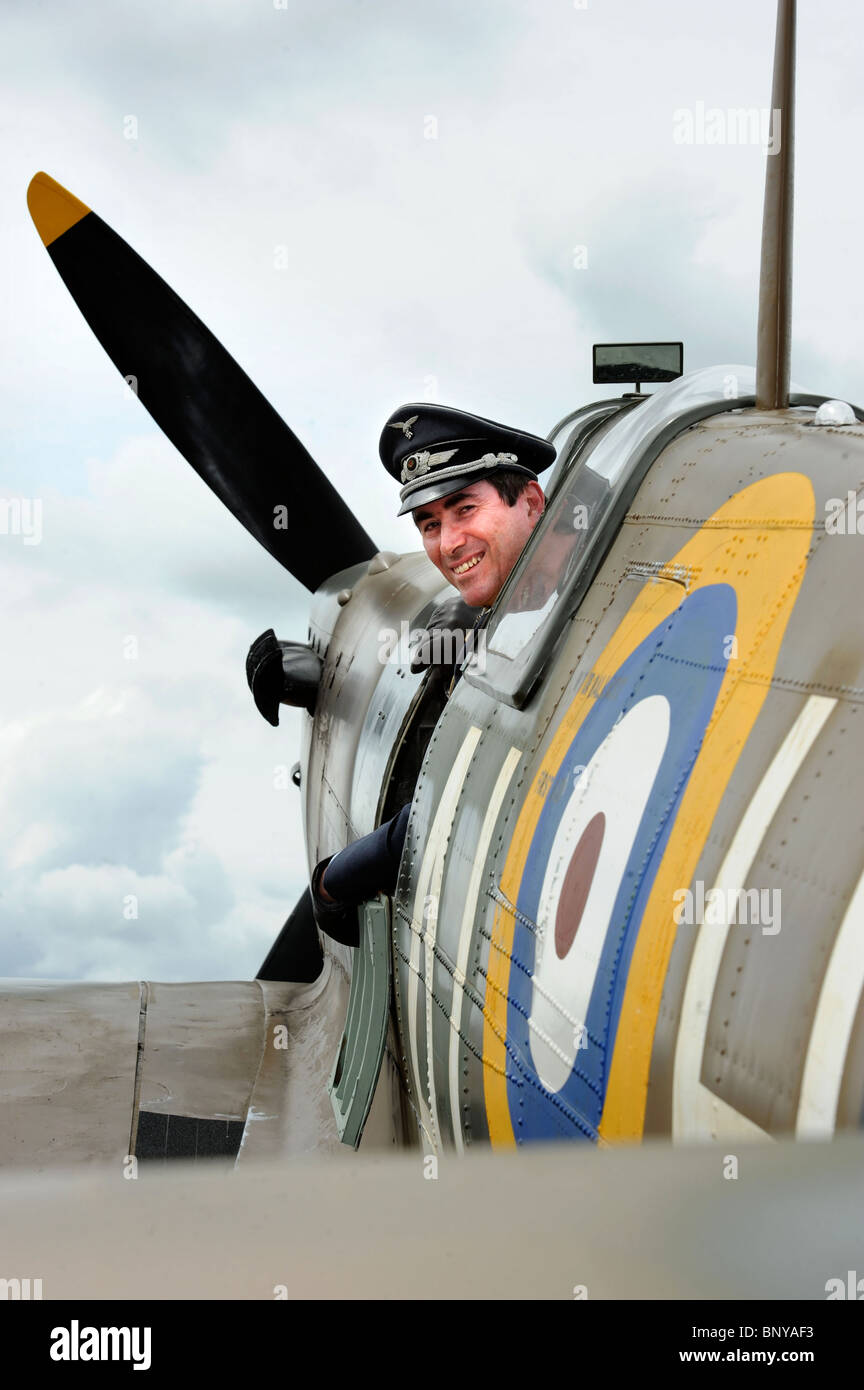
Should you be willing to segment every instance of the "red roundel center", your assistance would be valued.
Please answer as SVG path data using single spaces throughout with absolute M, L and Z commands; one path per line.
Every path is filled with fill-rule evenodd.
M 590 821 L 583 832 L 573 852 L 560 895 L 555 922 L 555 950 L 559 959 L 563 959 L 570 950 L 581 920 L 593 880 L 605 833 L 605 814 L 599 811 Z

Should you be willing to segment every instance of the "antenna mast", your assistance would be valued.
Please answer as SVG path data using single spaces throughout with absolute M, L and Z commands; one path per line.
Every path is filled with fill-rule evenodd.
M 756 375 L 756 407 L 763 409 L 786 409 L 789 400 L 794 182 L 794 100 L 796 0 L 778 0 L 770 126 L 769 151 L 767 155 L 761 255 Z

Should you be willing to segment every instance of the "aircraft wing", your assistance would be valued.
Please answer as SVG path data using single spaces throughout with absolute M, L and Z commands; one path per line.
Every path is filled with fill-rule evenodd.
M 326 955 L 321 975 L 311 984 L 252 981 L 185 983 L 79 983 L 8 980 L 0 982 L 0 1054 L 4 1061 L 0 1089 L 0 1168 L 44 1170 L 75 1165 L 103 1165 L 117 1174 L 130 1169 L 130 1156 L 143 1163 L 166 1158 L 229 1159 L 241 1163 L 342 1150 L 326 1088 L 347 1009 L 348 984 L 344 972 Z M 370 1120 L 367 1143 L 391 1144 L 394 1124 L 389 1103 L 389 1069 L 385 1068 Z
M 4 1271 L 41 1278 L 43 1299 L 502 1299 L 781 1299 L 826 1300 L 828 1282 L 862 1269 L 859 1224 L 851 1218 L 864 1204 L 864 1139 L 854 1135 L 828 1144 L 784 1144 L 749 1147 L 732 1172 L 728 1155 L 713 1147 L 671 1148 L 664 1144 L 599 1151 L 587 1146 L 538 1147 L 505 1156 L 479 1152 L 449 1161 L 411 1155 L 269 1164 L 233 1172 L 216 1163 L 203 1173 L 178 1164 L 126 1182 L 116 1166 L 86 1172 L 7 1176 L 0 1180 L 0 1220 L 4 1234 Z M 779 1311 L 761 1320 L 774 1323 L 809 1322 L 797 1312 L 794 1318 Z

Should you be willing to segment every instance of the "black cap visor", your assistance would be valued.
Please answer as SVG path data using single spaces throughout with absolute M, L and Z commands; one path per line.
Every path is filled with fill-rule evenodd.
M 532 470 L 515 463 L 490 468 L 486 468 L 435 482 L 431 480 L 427 486 L 420 486 L 406 497 L 397 515 L 401 516 L 425 505 L 455 494 L 474 484 L 491 478 L 493 474 L 506 471 L 524 474 L 528 479 L 537 480 L 537 475 Z

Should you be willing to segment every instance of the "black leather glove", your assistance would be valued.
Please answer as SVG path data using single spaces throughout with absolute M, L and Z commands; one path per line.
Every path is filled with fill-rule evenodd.
M 380 826 L 373 832 L 353 842 L 336 855 L 319 862 L 313 871 L 311 885 L 313 907 L 317 924 L 324 933 L 345 944 L 355 947 L 359 942 L 359 928 L 358 905 L 375 897 L 381 891 L 391 896 L 395 890 L 410 810 L 410 802 L 394 817 Z M 327 891 L 335 901 L 327 902 L 319 890 L 326 871 Z
M 434 609 L 428 620 L 426 629 L 411 653 L 411 672 L 416 673 L 432 666 L 453 668 L 461 666 L 466 654 L 466 642 L 482 609 L 470 607 L 458 594 L 446 598 Z
M 357 905 L 343 902 L 328 902 L 321 895 L 319 886 L 322 877 L 334 856 L 330 856 L 316 865 L 311 878 L 311 897 L 316 924 L 323 933 L 345 945 L 355 948 L 359 943 L 359 918 Z

